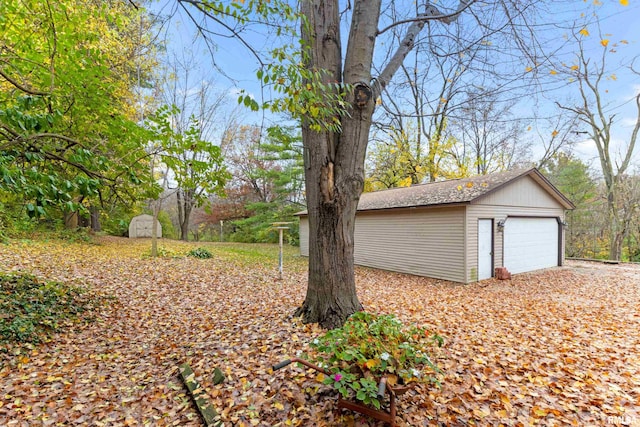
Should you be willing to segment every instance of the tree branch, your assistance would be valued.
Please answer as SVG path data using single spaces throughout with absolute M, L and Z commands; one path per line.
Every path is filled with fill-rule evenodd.
M 38 96 L 45 96 L 50 94 L 48 93 L 35 90 L 31 89 L 26 86 L 21 84 L 17 81 L 11 77 L 0 68 L 0 75 L 11 84 L 15 87 L 21 91 L 31 95 Z
M 421 22 L 425 22 L 431 20 L 439 20 L 448 25 L 456 20 L 459 15 L 473 4 L 476 0 L 461 0 L 457 10 L 450 14 L 443 14 L 434 6 L 427 2 L 426 6 L 427 10 L 424 14 L 419 15 L 418 17 L 409 19 L 396 21 L 381 30 L 378 30 L 376 35 L 380 35 L 396 26 L 408 23 Z
M 448 24 L 456 20 L 460 13 L 472 4 L 475 0 L 461 0 L 457 12 L 450 15 L 444 15 L 433 5 L 427 4 L 425 12 L 415 19 L 406 22 L 412 22 L 398 48 L 387 65 L 376 80 L 373 86 L 374 92 L 373 98 L 375 99 L 384 89 L 404 61 L 406 57 L 413 48 L 415 43 L 415 39 L 421 31 L 428 20 L 440 20 Z M 386 31 L 389 28 L 385 28 L 382 32 Z
M 197 0 L 177 0 L 185 10 L 200 33 L 204 35 L 205 32 L 212 33 L 211 31 L 203 27 L 195 21 L 195 20 L 187 10 L 183 3 L 190 4 L 206 16 L 226 29 L 230 33 L 232 38 L 237 38 L 240 42 L 257 60 L 261 67 L 265 65 L 256 50 L 241 36 L 239 32 L 225 23 L 207 10 L 206 9 L 207 4 Z M 218 13 L 224 14 L 222 11 Z

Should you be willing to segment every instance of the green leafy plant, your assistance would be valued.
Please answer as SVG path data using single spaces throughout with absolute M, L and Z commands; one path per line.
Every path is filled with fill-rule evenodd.
M 410 385 L 412 383 L 438 383 L 437 374 L 441 372 L 431 359 L 433 348 L 443 345 L 443 338 L 436 334 L 430 334 L 425 328 L 403 325 L 394 315 L 377 315 L 364 312 L 357 312 L 348 319 L 343 327 L 329 331 L 324 335 L 313 340 L 309 345 L 317 352 L 307 357 L 332 374 L 324 377 L 323 382 L 332 386 L 345 398 L 352 398 L 379 409 L 382 404 L 378 395 L 378 383 L 382 377 L 386 377 L 388 386 Z
M 201 247 L 199 247 L 188 252 L 188 256 L 189 256 L 201 259 L 207 259 L 212 258 L 212 254 L 208 249 Z
M 0 274 L 0 335 L 0 348 L 11 343 L 25 344 L 29 343 L 36 344 L 52 333 L 81 319 L 90 320 L 91 316 L 86 316 L 106 302 L 106 298 L 93 296 L 89 294 L 85 288 L 60 282 L 46 282 L 27 274 Z

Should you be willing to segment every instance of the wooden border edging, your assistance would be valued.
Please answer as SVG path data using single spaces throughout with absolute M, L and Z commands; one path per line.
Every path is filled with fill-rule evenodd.
M 195 374 L 191 368 L 187 363 L 180 365 L 179 370 L 184 383 L 189 391 L 194 402 L 204 422 L 207 427 L 211 426 L 218 427 L 222 425 L 221 421 L 215 419 L 218 417 L 218 413 L 206 397 L 206 393 L 199 383 L 195 380 Z

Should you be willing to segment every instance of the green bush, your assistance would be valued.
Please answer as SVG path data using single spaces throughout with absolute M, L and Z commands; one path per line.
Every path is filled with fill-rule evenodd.
M 188 252 L 188 256 L 189 256 L 201 259 L 207 259 L 212 258 L 213 255 L 212 255 L 210 251 L 205 248 L 201 247 L 199 247 Z
M 316 350 L 315 354 L 305 356 L 332 374 L 324 378 L 323 382 L 332 386 L 345 398 L 355 399 L 379 409 L 382 404 L 378 395 L 378 382 L 384 375 L 389 386 L 406 385 L 413 383 L 439 383 L 436 376 L 440 371 L 431 359 L 434 346 L 441 346 L 444 340 L 436 334 L 430 334 L 426 329 L 413 326 L 404 326 L 394 315 L 376 315 L 358 311 L 346 321 L 343 327 L 328 332 L 310 343 L 311 348 Z
M 45 282 L 31 275 L 25 274 L 0 274 L 0 331 L 0 346 L 4 347 L 11 343 L 37 343 L 52 333 L 81 319 L 90 320 L 92 311 L 105 302 L 105 297 L 92 297 L 85 288 L 58 282 Z

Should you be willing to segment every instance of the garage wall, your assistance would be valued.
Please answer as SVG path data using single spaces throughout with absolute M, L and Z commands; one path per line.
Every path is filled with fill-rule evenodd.
M 355 263 L 360 265 L 459 282 L 464 282 L 465 275 L 464 260 L 464 206 L 455 208 L 421 208 L 359 213 L 356 218 L 355 237 Z
M 359 265 L 460 282 L 465 282 L 464 251 L 464 206 L 455 208 L 420 208 L 365 212 L 359 212 L 356 218 L 355 231 L 355 263 Z M 308 218 L 300 217 L 300 254 L 308 257 Z
M 472 205 L 468 207 L 467 216 L 468 242 L 467 243 L 467 282 L 473 282 L 477 280 L 477 261 L 478 257 L 477 250 L 478 241 L 477 228 L 478 219 L 494 219 L 494 269 L 503 265 L 503 232 L 497 232 L 497 222 L 511 216 L 552 217 L 560 217 L 563 221 L 564 217 L 564 209 L 560 208 L 532 208 L 489 205 Z
M 526 207 L 543 208 L 562 208 L 562 205 L 555 199 L 532 178 L 529 176 L 524 176 L 519 179 L 509 183 L 505 186 L 476 200 L 473 204 Z

